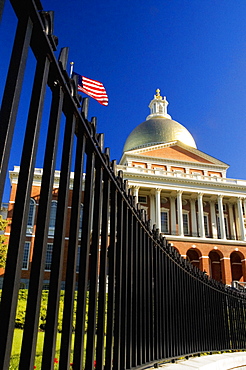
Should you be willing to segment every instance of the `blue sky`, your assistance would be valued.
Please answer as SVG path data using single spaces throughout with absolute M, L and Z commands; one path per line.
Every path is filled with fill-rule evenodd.
M 65 1 L 57 0 L 42 0 L 44 10 L 55 10 L 55 34 L 59 39 L 57 56 L 61 47 L 69 46 L 70 52 L 69 61 L 75 61 L 74 70 L 87 77 L 103 82 L 107 90 L 109 98 L 109 106 L 105 107 L 90 99 L 89 117 L 94 116 L 98 117 L 98 132 L 105 132 L 105 146 L 111 147 L 111 159 L 120 160 L 124 143 L 130 132 L 139 124 L 144 121 L 149 112 L 148 105 L 157 88 L 161 88 L 161 94 L 166 96 L 169 103 L 168 112 L 173 119 L 181 123 L 191 132 L 199 149 L 229 164 L 228 177 L 235 178 L 246 178 L 246 142 L 245 138 L 246 124 L 246 0 L 175 0 L 147 1 L 92 0 L 88 1 L 74 0 Z M 0 80 L 4 82 L 5 76 L 3 65 L 8 63 L 12 31 L 15 19 L 7 0 L 1 26 L 0 57 Z M 11 159 L 10 167 L 18 163 L 18 156 Z M 3 91 L 0 85 L 0 98 Z

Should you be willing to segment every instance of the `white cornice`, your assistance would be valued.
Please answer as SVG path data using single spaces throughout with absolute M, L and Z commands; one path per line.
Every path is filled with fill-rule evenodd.
M 246 241 L 236 240 L 221 239 L 205 238 L 198 237 L 182 236 L 170 235 L 162 234 L 169 242 L 172 241 L 188 242 L 197 243 L 205 243 L 211 245 L 217 246 L 230 245 L 234 245 L 246 247 Z M 199 249 L 199 246 L 196 247 Z
M 222 181 L 218 182 L 209 181 L 183 178 L 181 177 L 175 177 L 152 175 L 148 174 L 144 175 L 144 174 L 125 172 L 124 170 L 124 178 L 129 180 L 129 186 L 131 183 L 139 185 L 143 188 L 151 188 L 160 187 L 164 190 L 181 190 L 190 192 L 194 192 L 203 191 L 204 193 L 214 195 L 219 193 L 217 192 L 222 192 L 224 196 L 246 196 L 246 180 L 244 184 L 235 184 L 223 182 Z M 230 180 L 232 179 L 224 179 L 224 181 Z

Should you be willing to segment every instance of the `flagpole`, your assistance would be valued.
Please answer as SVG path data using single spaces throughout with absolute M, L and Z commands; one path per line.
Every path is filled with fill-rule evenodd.
M 72 75 L 74 66 L 74 62 L 70 62 L 70 67 L 71 65 L 70 70 L 70 78 L 72 78 Z

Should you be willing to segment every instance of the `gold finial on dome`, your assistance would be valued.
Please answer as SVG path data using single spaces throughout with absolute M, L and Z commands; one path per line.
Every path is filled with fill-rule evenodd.
M 160 89 L 156 89 L 156 93 L 155 97 L 154 95 L 155 99 L 160 99 L 161 101 L 162 98 L 160 94 Z

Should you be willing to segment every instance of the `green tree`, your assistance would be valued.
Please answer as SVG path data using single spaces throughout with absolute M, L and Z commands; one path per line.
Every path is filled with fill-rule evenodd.
M 7 246 L 8 248 L 6 241 L 6 237 L 2 234 L 0 234 L 0 268 L 5 268 L 6 259 L 7 253 Z M 2 215 L 0 215 L 0 231 L 4 231 L 8 223 L 8 221 L 2 218 Z

